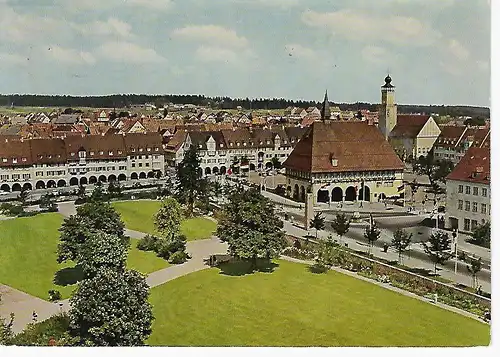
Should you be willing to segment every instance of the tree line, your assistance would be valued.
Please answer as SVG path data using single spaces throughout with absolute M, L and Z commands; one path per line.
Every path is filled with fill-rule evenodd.
M 158 108 L 168 103 L 177 104 L 189 104 L 208 107 L 215 109 L 236 109 L 240 107 L 246 110 L 275 110 L 293 107 L 307 108 L 313 106 L 320 108 L 321 102 L 302 100 L 290 100 L 282 98 L 233 98 L 225 96 L 209 97 L 202 95 L 157 95 L 135 94 L 118 94 L 103 96 L 79 96 L 57 95 L 28 95 L 14 94 L 12 95 L 0 95 L 0 106 L 8 106 L 61 107 L 119 108 L 148 103 L 154 103 Z M 490 109 L 485 107 L 430 105 L 398 105 L 398 113 L 421 113 L 428 114 L 435 113 L 440 115 L 477 117 L 482 119 L 490 117 Z M 331 103 L 343 110 L 349 110 L 354 111 L 363 110 L 378 111 L 379 103 L 355 102 L 357 103 Z

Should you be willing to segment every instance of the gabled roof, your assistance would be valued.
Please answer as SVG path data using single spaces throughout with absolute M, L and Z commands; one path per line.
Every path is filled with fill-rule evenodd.
M 464 181 L 474 183 L 490 184 L 490 152 L 489 148 L 471 147 L 450 174 L 445 178 L 448 180 Z
M 283 166 L 289 169 L 305 172 L 318 173 L 327 172 L 395 170 L 403 170 L 404 165 L 377 128 L 364 122 L 348 122 L 332 121 L 330 122 L 315 122 L 308 130 L 284 163 Z M 337 166 L 332 166 L 332 159 L 337 159 Z
M 458 125 L 444 125 L 440 127 L 441 132 L 435 143 L 436 146 L 446 148 L 452 148 L 459 144 L 460 139 L 466 130 L 466 126 Z
M 417 115 L 411 114 L 409 115 L 406 114 L 402 115 L 397 115 L 397 123 L 393 130 L 391 131 L 390 136 L 393 137 L 404 137 L 415 138 L 419 133 L 430 117 L 429 115 Z

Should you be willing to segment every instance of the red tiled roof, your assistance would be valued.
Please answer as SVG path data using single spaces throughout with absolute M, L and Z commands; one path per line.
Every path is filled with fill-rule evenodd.
M 409 115 L 406 114 L 402 115 L 397 115 L 397 123 L 393 130 L 391 131 L 390 136 L 393 137 L 408 137 L 415 138 L 423 127 L 430 117 L 429 115 L 415 115 L 411 114 Z
M 32 165 L 32 159 L 31 155 L 30 144 L 28 140 L 14 140 L 6 139 L 0 143 L 0 167 L 19 167 Z
M 364 122 L 348 121 L 338 121 L 324 122 L 320 121 L 314 123 L 308 130 L 284 163 L 284 167 L 295 170 L 314 173 L 327 172 L 369 171 L 388 170 L 403 170 L 404 165 L 396 154 L 391 146 L 384 138 L 378 128 Z M 332 157 L 337 160 L 338 166 L 332 166 Z
M 490 184 L 490 152 L 489 148 L 485 148 L 471 147 L 457 165 L 451 173 L 447 176 L 446 180 L 453 180 L 477 183 Z

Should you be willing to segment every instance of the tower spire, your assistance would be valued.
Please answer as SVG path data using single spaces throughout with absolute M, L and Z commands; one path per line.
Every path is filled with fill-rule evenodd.
M 329 120 L 331 117 L 331 113 L 328 99 L 327 90 L 326 90 L 321 112 L 321 117 L 322 121 Z

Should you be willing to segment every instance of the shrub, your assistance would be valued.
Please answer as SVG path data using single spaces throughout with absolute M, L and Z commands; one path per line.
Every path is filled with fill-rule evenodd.
M 168 260 L 170 256 L 174 253 L 179 251 L 181 252 L 185 252 L 187 238 L 183 235 L 179 235 L 171 239 L 162 239 L 158 241 L 157 247 L 156 251 L 158 256 Z
M 146 236 L 139 240 L 137 244 L 137 248 L 140 250 L 147 251 L 156 251 L 157 249 L 159 238 L 155 236 L 147 234 Z
M 23 211 L 18 214 L 17 216 L 20 217 L 30 217 L 35 216 L 41 213 L 40 211 L 30 211 L 28 212 L 23 210 Z
M 11 203 L 2 203 L 0 206 L 0 212 L 8 216 L 17 216 L 24 212 L 24 208 L 20 205 L 16 205 Z
M 172 264 L 181 264 L 185 262 L 186 262 L 189 257 L 187 253 L 183 251 L 176 251 L 169 256 L 168 262 Z
M 49 295 L 49 300 L 52 301 L 57 301 L 61 300 L 62 297 L 60 292 L 57 290 L 50 290 L 48 291 Z
M 14 336 L 11 341 L 12 345 L 23 346 L 48 346 L 52 345 L 59 346 L 71 346 L 73 343 L 73 339 L 68 335 L 69 319 L 66 314 L 61 314 L 53 316 L 42 322 L 34 324 L 30 324 L 20 333 Z

